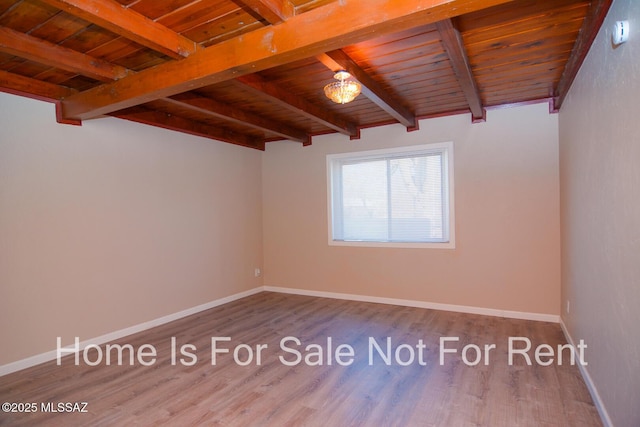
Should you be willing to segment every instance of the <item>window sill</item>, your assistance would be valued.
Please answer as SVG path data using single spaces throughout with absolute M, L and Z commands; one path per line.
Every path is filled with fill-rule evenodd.
M 438 243 L 429 243 L 395 242 L 385 242 L 363 241 L 349 241 L 329 240 L 329 246 L 338 246 L 361 247 L 388 248 L 404 248 L 427 249 L 455 249 L 455 243 L 454 241 Z

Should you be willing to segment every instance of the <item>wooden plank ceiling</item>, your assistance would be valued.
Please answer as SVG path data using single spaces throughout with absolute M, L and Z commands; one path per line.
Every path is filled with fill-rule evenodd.
M 409 130 L 416 129 L 419 118 L 468 112 L 473 121 L 483 121 L 486 107 L 548 101 L 552 110 L 559 108 L 613 0 L 234 0 L 0 0 L 0 90 L 56 103 L 57 121 L 70 124 L 107 115 L 262 150 L 268 142 L 286 139 L 310 145 L 313 136 L 336 131 L 357 139 L 361 128 L 399 122 Z M 345 69 L 364 85 L 362 93 L 352 104 L 336 104 L 324 97 L 323 86 L 332 81 L 333 71 Z

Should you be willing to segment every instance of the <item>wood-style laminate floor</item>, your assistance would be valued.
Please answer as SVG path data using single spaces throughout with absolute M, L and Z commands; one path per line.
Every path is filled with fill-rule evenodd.
M 0 426 L 149 426 L 153 425 L 296 426 L 568 426 L 585 427 L 602 425 L 577 366 L 569 365 L 567 351 L 562 365 L 539 366 L 531 349 L 532 366 L 527 365 L 524 357 L 516 354 L 511 367 L 508 360 L 509 337 L 528 338 L 534 347 L 543 343 L 555 347 L 566 342 L 557 324 L 367 303 L 271 293 L 261 293 L 116 341 L 137 348 L 148 343 L 157 351 L 156 362 L 146 367 L 139 363 L 107 366 L 105 354 L 100 366 L 74 365 L 73 355 L 62 360 L 61 367 L 52 362 L 0 377 L 0 402 L 36 402 L 38 411 L 30 414 L 0 413 Z M 486 366 L 484 357 L 476 366 L 467 366 L 462 357 L 462 348 L 471 343 L 481 348 L 495 343 Z M 43 412 L 41 406 L 87 401 L 86 413 Z M 230 352 L 216 354 L 216 364 L 211 364 L 212 337 L 230 337 L 230 341 L 219 341 L 216 347 Z M 237 347 L 238 362 L 246 363 L 248 351 L 241 343 L 253 347 L 254 360 L 245 367 L 234 361 L 233 351 Z M 460 337 L 458 341 L 447 341 L 443 348 L 457 349 L 456 353 L 447 353 L 440 364 L 441 339 Z M 282 338 L 297 337 L 302 345 L 287 340 L 284 347 L 301 352 L 299 365 L 295 353 L 280 346 Z M 377 343 L 386 357 L 388 336 L 391 346 L 389 365 L 371 342 Z M 351 365 L 341 366 L 335 358 L 335 349 L 343 343 L 341 361 Z M 475 362 L 475 347 L 467 347 L 467 362 Z M 172 337 L 176 338 L 176 362 L 171 359 Z M 90 362 L 97 361 L 97 350 L 86 352 Z M 265 345 L 258 366 L 256 345 Z M 195 357 L 183 355 L 184 367 L 180 360 L 180 347 Z M 329 336 L 333 357 L 328 365 Z M 516 341 L 513 348 L 522 348 L 526 341 Z

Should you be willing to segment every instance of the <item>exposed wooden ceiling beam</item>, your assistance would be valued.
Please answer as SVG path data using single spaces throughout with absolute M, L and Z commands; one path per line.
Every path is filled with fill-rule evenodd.
M 216 101 L 210 98 L 201 97 L 193 93 L 183 93 L 163 100 L 177 105 L 184 108 L 188 108 L 209 116 L 215 117 L 278 135 L 286 139 L 301 142 L 306 144 L 310 141 L 310 137 L 303 131 L 265 118 Z
M 584 20 L 570 56 L 554 94 L 553 102 L 554 102 L 553 110 L 558 111 L 562 104 L 599 30 L 613 1 L 614 0 L 594 0 L 590 4 L 588 13 Z
M 187 119 L 160 111 L 152 110 L 142 107 L 135 107 L 128 109 L 122 110 L 109 115 L 123 119 L 190 134 L 226 142 L 237 145 L 264 150 L 264 143 L 261 141 L 243 134 Z
M 51 102 L 58 100 L 71 95 L 77 91 L 54 84 L 42 81 L 0 70 L 0 91 Z
M 464 94 L 472 114 L 472 122 L 485 121 L 486 114 L 481 100 L 480 93 L 475 78 L 471 69 L 465 47 L 461 36 L 459 32 L 455 27 L 451 19 L 446 19 L 435 23 L 441 38 L 443 46 L 448 55 L 455 74 Z
M 0 51 L 38 62 L 46 65 L 63 69 L 94 78 L 111 81 L 121 77 L 127 74 L 128 69 L 89 56 L 4 27 L 0 27 Z M 281 137 L 308 144 L 311 138 L 303 131 L 254 115 L 207 98 L 186 93 L 162 100 L 204 113 L 282 136 Z M 73 94 L 77 91 L 65 90 L 56 85 L 4 72 L 3 79 L 8 86 L 11 81 L 16 88 L 12 91 L 21 94 L 37 94 L 40 98 L 42 93 L 51 94 L 46 97 L 52 100 Z M 150 116 L 149 110 L 144 115 Z
M 508 2 L 513 0 L 416 0 L 409 2 L 381 0 L 353 0 L 346 2 L 334 2 L 293 17 L 278 25 L 266 27 L 219 43 L 195 53 L 182 61 L 169 62 L 126 77 L 115 82 L 103 85 L 72 96 L 63 101 L 63 113 L 65 117 L 75 119 L 87 119 L 186 91 L 195 89 L 294 61 L 310 57 L 370 38 L 372 34 L 381 35 L 435 22 L 461 14 Z M 77 0 L 46 0 L 60 2 L 81 2 Z
M 114 33 L 169 56 L 175 58 L 187 57 L 198 50 L 198 46 L 195 42 L 148 18 L 128 8 L 113 0 L 40 0 L 50 5 L 108 30 Z
M 295 14 L 295 8 L 289 0 L 240 0 L 242 4 L 247 6 L 272 25 L 280 23 L 286 20 Z
M 362 93 L 383 110 L 409 129 L 416 129 L 416 123 L 415 113 L 396 100 L 392 95 L 370 76 L 342 50 L 335 50 L 319 55 L 317 58 L 326 66 L 333 71 L 344 70 L 348 72 L 362 84 Z
M 298 114 L 302 115 L 327 127 L 343 134 L 353 137 L 357 137 L 359 133 L 356 125 L 347 121 L 328 110 L 317 106 L 273 83 L 267 81 L 256 74 L 252 75 L 248 75 L 238 78 L 237 81 L 254 90 L 260 96 L 267 97 L 271 101 Z
M 69 71 L 102 81 L 112 81 L 126 76 L 129 71 L 125 68 L 105 61 L 41 39 L 0 26 L 0 51 L 48 66 Z

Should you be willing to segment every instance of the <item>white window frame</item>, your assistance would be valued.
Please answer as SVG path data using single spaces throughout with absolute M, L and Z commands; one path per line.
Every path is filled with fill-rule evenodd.
M 362 151 L 327 155 L 327 193 L 328 243 L 332 246 L 380 247 L 409 248 L 455 249 L 454 165 L 453 161 L 454 155 L 453 142 L 443 142 L 386 149 Z M 357 241 L 333 240 L 333 192 L 334 184 L 333 179 L 335 167 L 339 167 L 338 162 L 346 159 L 353 160 L 362 160 L 397 156 L 399 154 L 419 154 L 432 152 L 441 152 L 445 161 L 444 162 L 446 179 L 444 184 L 445 190 L 448 194 L 448 214 L 443 219 L 448 225 L 449 239 L 445 242 L 397 242 L 375 241 Z

